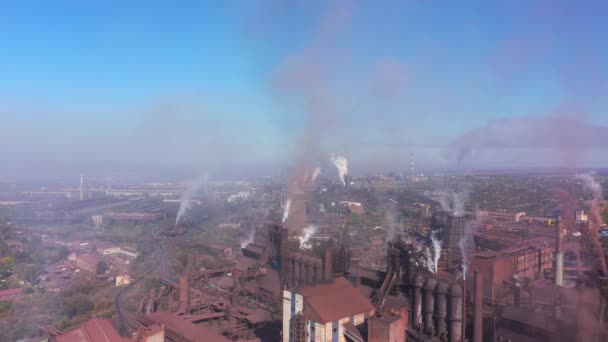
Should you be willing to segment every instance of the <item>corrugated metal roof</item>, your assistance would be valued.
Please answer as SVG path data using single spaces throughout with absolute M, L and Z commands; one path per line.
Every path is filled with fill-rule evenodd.
M 183 316 L 178 316 L 172 313 L 166 312 L 154 312 L 147 317 L 159 324 L 163 324 L 166 330 L 175 333 L 188 340 L 196 342 L 227 342 L 229 340 L 218 332 L 210 328 L 197 324 L 195 324 L 190 321 L 183 318 Z
M 108 319 L 100 319 L 94 318 L 84 323 L 79 327 L 69 331 L 61 335 L 57 336 L 57 342 L 127 342 L 132 340 L 120 336 L 118 332 Z
M 373 311 L 373 307 L 367 298 L 363 296 L 360 290 L 356 288 L 344 277 L 339 277 L 331 282 L 318 284 L 313 286 L 307 286 L 302 288 L 298 291 L 304 298 L 305 303 L 304 309 L 307 314 L 317 322 L 322 323 L 327 323 L 356 315 Z

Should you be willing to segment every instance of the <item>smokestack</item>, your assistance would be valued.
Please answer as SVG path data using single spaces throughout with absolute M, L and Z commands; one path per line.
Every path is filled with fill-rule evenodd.
M 79 197 L 82 202 L 85 198 L 84 183 L 84 177 L 81 173 L 80 178 L 80 195 Z
M 414 178 L 414 155 L 412 152 L 410 155 L 410 180 L 413 180 Z
M 474 309 L 473 314 L 474 318 L 473 323 L 473 342 L 482 342 L 483 338 L 483 278 L 480 272 L 474 271 Z
M 415 329 L 422 328 L 422 288 L 424 284 L 424 277 L 420 274 L 416 274 L 414 281 L 414 299 L 413 316 L 413 320 L 412 324 Z
M 557 216 L 557 220 L 555 250 L 555 285 L 560 287 L 563 286 L 563 243 L 562 239 L 563 223 L 561 216 Z
M 426 281 L 424 287 L 424 299 L 423 314 L 424 332 L 430 335 L 434 335 L 434 327 L 433 316 L 435 309 L 435 301 L 434 295 L 435 289 L 437 285 L 437 281 L 434 277 L 429 277 Z
M 439 281 L 435 291 L 436 295 L 435 306 L 435 318 L 436 336 L 444 336 L 447 331 L 446 323 L 447 309 L 447 300 L 446 296 L 448 292 L 449 287 L 447 283 L 443 281 Z
M 463 292 L 462 294 L 463 289 L 459 284 L 453 284 L 449 291 L 448 298 L 448 325 L 449 323 L 448 332 L 448 342 L 458 342 L 462 341 L 463 335 L 462 337 L 463 328 L 462 330 L 463 321 L 462 323 L 463 315 Z
M 180 276 L 179 282 L 180 290 L 179 289 L 180 309 L 182 310 L 187 310 L 189 306 L 189 292 L 188 277 L 186 276 Z

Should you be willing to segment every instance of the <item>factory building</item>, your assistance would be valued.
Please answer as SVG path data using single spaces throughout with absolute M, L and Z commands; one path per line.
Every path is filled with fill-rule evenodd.
M 484 276 L 484 296 L 490 296 L 492 284 L 498 286 L 511 280 L 513 275 L 517 275 L 520 279 L 528 278 L 535 279 L 542 277 L 543 273 L 553 269 L 553 257 L 554 249 L 550 240 L 546 239 L 532 239 L 515 246 L 497 251 L 484 251 L 473 254 L 470 258 L 470 263 L 473 269 L 479 270 Z
M 80 269 L 93 274 L 95 273 L 97 264 L 100 260 L 99 258 L 93 255 L 89 254 L 81 254 L 76 257 L 75 262 L 76 266 Z
M 283 290 L 283 335 L 282 340 L 286 342 L 309 341 L 327 341 L 346 342 L 348 335 L 349 340 L 364 340 L 360 330 L 356 327 L 363 325 L 367 319 L 374 314 L 374 308 L 366 297 L 344 277 L 339 277 L 327 282 L 310 286 L 306 286 L 293 291 Z
M 490 211 L 480 210 L 476 212 L 478 220 L 484 221 L 503 222 L 519 222 L 522 218 L 526 216 L 526 212 L 519 212 L 515 213 L 499 211 Z

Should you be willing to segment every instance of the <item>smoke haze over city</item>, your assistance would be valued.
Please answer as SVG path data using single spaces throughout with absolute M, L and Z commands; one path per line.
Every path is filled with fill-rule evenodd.
M 608 341 L 608 1 L 529 0 L 485 1 L 360 0 L 146 1 L 0 0 L 0 341 L 39 342 L 346 342 Z
M 267 1 L 244 4 L 186 2 L 179 7 L 160 3 L 92 4 L 68 2 L 63 6 L 46 3 L 5 2 L 1 5 L 0 20 L 2 55 L 0 59 L 0 116 L 3 121 L 0 156 L 5 162 L 4 174 L 37 176 L 41 166 L 57 172 L 131 169 L 145 172 L 151 166 L 193 176 L 188 169 L 216 168 L 217 172 L 246 167 L 268 174 L 277 165 L 284 167 L 293 163 L 303 136 L 316 142 L 316 153 L 344 152 L 353 160 L 353 173 L 407 167 L 406 154 L 416 151 L 419 164 L 432 168 L 453 167 L 459 161 L 468 168 L 559 167 L 564 165 L 555 159 L 556 149 L 571 147 L 571 143 L 558 137 L 568 127 L 585 141 L 572 142 L 573 147 L 583 145 L 587 151 L 579 166 L 606 167 L 605 153 L 608 116 L 605 112 L 608 52 L 602 36 L 608 28 L 599 14 L 607 7 L 601 2 L 538 1 L 526 6 L 517 2 L 494 3 L 473 7 L 427 2 Z

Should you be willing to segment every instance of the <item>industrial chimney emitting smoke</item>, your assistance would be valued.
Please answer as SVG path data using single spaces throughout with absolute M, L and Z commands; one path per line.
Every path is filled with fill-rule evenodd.
M 563 239 L 562 241 L 563 222 L 562 217 L 558 215 L 556 219 L 557 221 L 556 233 L 555 252 L 555 285 L 560 287 L 563 286 L 563 262 L 564 264 L 563 255 Z

